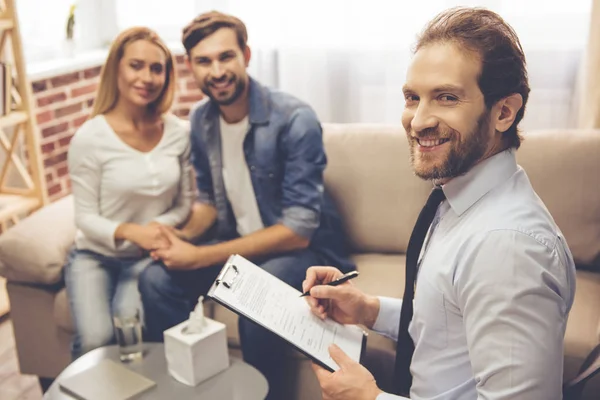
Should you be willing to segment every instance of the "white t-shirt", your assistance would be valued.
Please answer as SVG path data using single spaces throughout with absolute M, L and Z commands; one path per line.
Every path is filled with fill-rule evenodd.
M 158 144 L 149 152 L 138 151 L 120 139 L 102 115 L 97 116 L 85 122 L 74 135 L 68 153 L 68 162 L 75 205 L 75 220 L 78 231 L 76 242 L 77 248 L 90 250 L 107 256 L 118 257 L 140 256 L 140 248 L 128 241 L 115 241 L 114 232 L 121 223 L 127 222 L 145 225 L 153 220 L 172 227 L 184 222 L 190 213 L 194 196 L 193 173 L 189 159 L 190 146 L 189 127 L 175 115 L 164 115 L 164 133 Z
M 262 220 L 259 212 L 253 187 L 243 149 L 243 143 L 249 129 L 249 123 L 247 115 L 242 121 L 233 124 L 229 124 L 220 116 L 220 124 L 223 168 L 222 166 L 222 172 L 228 199 L 232 207 L 236 219 L 238 235 L 243 236 L 264 228 Z

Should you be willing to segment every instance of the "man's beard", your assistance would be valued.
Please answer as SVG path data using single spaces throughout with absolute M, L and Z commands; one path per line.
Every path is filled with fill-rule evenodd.
M 449 179 L 463 175 L 471 169 L 484 155 L 488 147 L 489 141 L 490 116 L 491 112 L 486 109 L 478 119 L 475 128 L 466 135 L 459 135 L 457 131 L 453 130 L 443 132 L 436 128 L 420 132 L 417 136 L 420 137 L 436 139 L 441 138 L 449 138 L 448 146 L 451 146 L 446 156 L 441 165 L 434 165 L 430 167 L 417 168 L 415 156 L 415 148 L 418 144 L 415 138 L 411 138 L 409 132 L 409 141 L 411 157 L 411 162 L 415 175 L 425 180 L 436 180 Z M 426 153 L 421 153 L 419 157 L 422 159 L 430 156 Z M 461 137 L 461 142 L 456 141 Z
M 233 104 L 241 95 L 244 92 L 246 85 L 245 81 L 243 79 L 239 79 L 234 75 L 230 76 L 226 76 L 220 80 L 226 81 L 230 81 L 234 83 L 234 89 L 230 96 L 224 97 L 218 97 L 213 94 L 214 91 L 218 92 L 219 90 L 213 86 L 210 85 L 211 81 L 205 81 L 201 89 L 203 93 L 218 104 L 222 106 L 227 106 Z

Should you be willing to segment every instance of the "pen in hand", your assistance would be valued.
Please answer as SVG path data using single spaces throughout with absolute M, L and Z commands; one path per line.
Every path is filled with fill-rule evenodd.
M 359 271 L 352 271 L 350 272 L 345 274 L 341 277 L 337 279 L 326 284 L 324 285 L 331 286 L 336 286 L 341 284 L 351 279 L 355 278 L 359 275 Z M 300 297 L 302 297 L 310 295 L 310 288 L 309 290 L 301 294 Z

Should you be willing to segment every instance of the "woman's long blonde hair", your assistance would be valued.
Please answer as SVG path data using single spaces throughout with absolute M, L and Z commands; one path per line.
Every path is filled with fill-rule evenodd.
M 159 115 L 165 113 L 170 109 L 174 99 L 175 91 L 175 73 L 173 57 L 169 49 L 156 33 L 150 29 L 145 27 L 132 27 L 120 33 L 112 43 L 107 59 L 102 69 L 100 77 L 100 81 L 90 118 L 109 112 L 116 106 L 119 95 L 117 80 L 119 65 L 127 45 L 138 40 L 146 40 L 156 45 L 162 49 L 166 56 L 166 77 L 164 86 L 160 95 L 155 101 L 148 105 L 149 112 Z

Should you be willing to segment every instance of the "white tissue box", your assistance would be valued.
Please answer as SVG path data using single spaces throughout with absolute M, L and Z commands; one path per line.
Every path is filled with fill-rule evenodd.
M 201 333 L 183 333 L 184 328 L 189 324 L 187 320 L 163 332 L 165 353 L 169 373 L 177 380 L 189 386 L 195 386 L 229 367 L 229 359 L 225 324 L 216 321 L 205 317 L 205 324 Z

